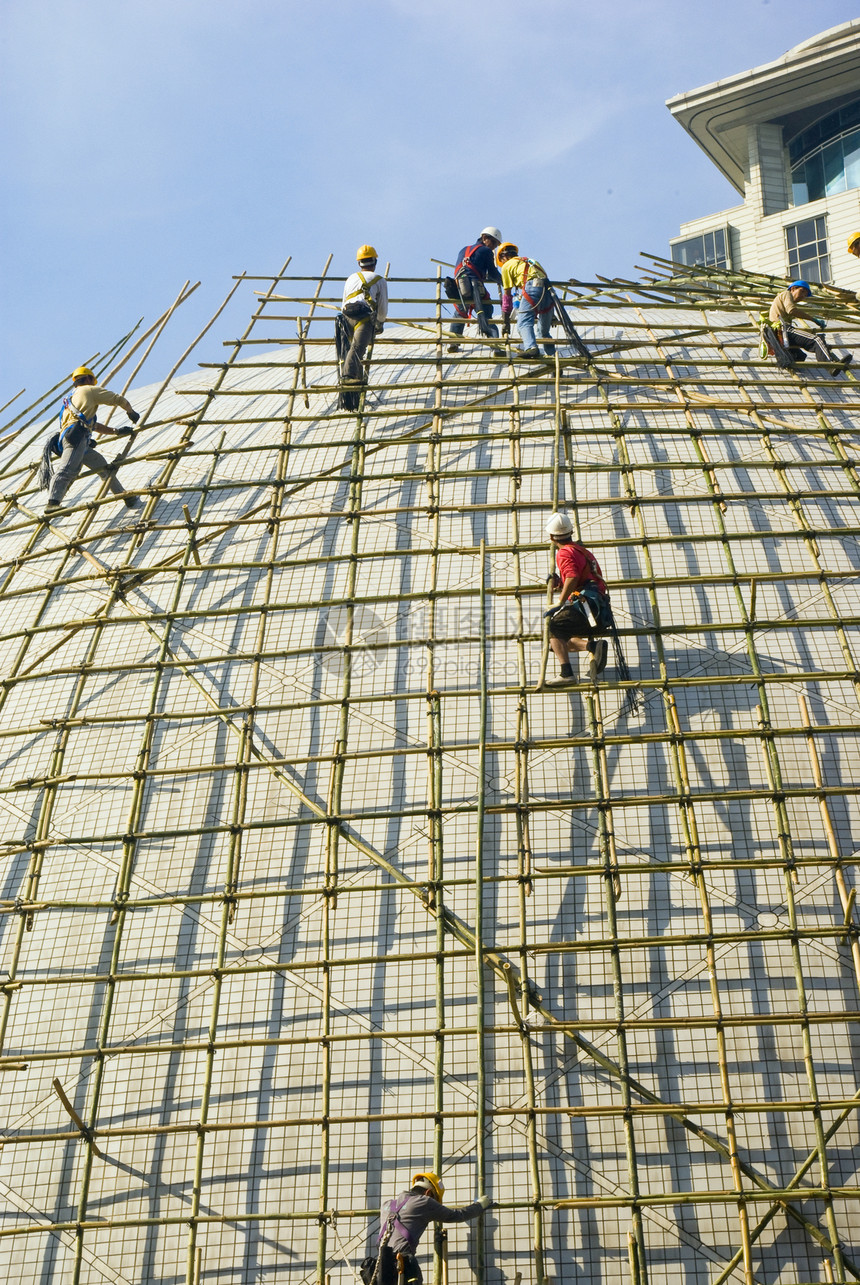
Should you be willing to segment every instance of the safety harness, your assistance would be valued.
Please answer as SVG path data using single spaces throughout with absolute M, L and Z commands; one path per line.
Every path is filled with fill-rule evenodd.
M 361 281 L 359 288 L 349 295 L 344 302 L 348 303 L 362 295 L 369 306 L 375 310 L 376 306 L 370 291 L 370 287 L 382 278 L 378 274 L 372 275 L 368 281 L 360 270 L 357 274 Z
M 389 1202 L 385 1240 L 390 1237 L 392 1230 L 397 1229 L 400 1234 L 408 1243 L 411 1255 L 415 1253 L 416 1246 L 412 1243 L 411 1235 L 397 1215 L 406 1203 L 412 1196 L 412 1191 L 405 1193 L 400 1199 Z M 384 1241 L 381 1233 L 380 1238 L 380 1246 Z
M 70 398 L 64 399 L 60 416 L 60 429 L 48 437 L 44 445 L 40 462 L 38 477 L 39 488 L 44 490 L 50 486 L 53 475 L 53 459 L 62 455 L 66 438 L 71 431 L 83 429 L 87 443 L 92 439 L 91 429 L 95 426 L 97 417 L 95 412 L 91 417 L 85 416 L 73 403 Z M 75 417 L 63 428 L 62 421 L 67 410 Z
M 459 264 L 456 270 L 457 274 L 467 269 L 480 280 L 483 280 L 480 270 L 473 265 L 472 260 L 472 255 L 484 244 L 480 241 L 471 246 L 467 247 Z
M 92 437 L 91 431 L 97 420 L 96 412 L 90 417 L 85 416 L 73 403 L 70 397 L 63 401 L 60 417 L 61 430 L 56 437 L 56 444 L 53 452 L 58 456 L 62 454 L 64 441 L 70 430 L 79 427 L 84 429 L 88 439 Z M 68 409 L 75 418 L 78 424 L 70 422 L 63 429 L 62 424 L 63 416 Z
M 530 268 L 535 268 L 540 265 L 524 256 L 518 256 L 524 264 L 522 284 L 519 288 L 522 298 L 534 309 L 537 303 L 541 300 L 547 289 L 547 276 L 536 277 L 535 281 L 541 283 L 541 292 L 536 299 L 528 294 L 526 287 Z M 540 312 L 549 311 L 553 305 L 551 297 L 548 306 L 539 310 Z
M 360 1269 L 360 1275 L 365 1285 L 376 1285 L 382 1260 L 383 1251 L 395 1227 L 406 1241 L 409 1247 L 410 1257 L 414 1256 L 414 1252 L 417 1247 L 413 1245 L 411 1235 L 397 1216 L 412 1194 L 411 1191 L 389 1203 L 385 1226 L 380 1231 L 377 1256 L 363 1259 Z

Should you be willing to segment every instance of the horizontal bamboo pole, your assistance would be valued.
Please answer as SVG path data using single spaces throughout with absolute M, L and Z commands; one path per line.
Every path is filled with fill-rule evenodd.
M 319 1048 L 324 1045 L 413 1040 L 417 1043 L 452 1037 L 470 1038 L 477 1032 L 474 1026 L 394 1029 L 322 1035 L 201 1039 L 190 1038 L 179 1042 L 159 1042 L 143 1045 L 100 1044 L 92 1047 L 30 1050 L 23 1049 L 0 1060 L 0 1070 L 42 1062 L 128 1057 L 138 1059 L 182 1052 L 293 1048 Z M 696 1029 L 708 1030 L 743 1027 L 755 1030 L 789 1026 L 802 1027 L 807 1020 L 815 1026 L 860 1022 L 860 1014 L 788 1014 L 767 1020 L 736 1018 L 687 1018 L 684 1014 L 660 1022 L 644 1019 L 567 1021 L 556 1024 L 529 1024 L 526 1029 L 529 1039 L 575 1032 L 660 1031 L 681 1032 L 691 1025 Z M 755 1114 L 778 1114 L 821 1109 L 860 1110 L 860 1100 L 853 1098 L 754 1101 L 732 1100 L 732 1110 Z M 579 1115 L 624 1114 L 625 1104 L 608 1105 L 604 1104 L 543 1108 L 546 1114 Z M 678 1116 L 679 1103 L 645 1103 L 634 1109 L 649 1113 Z M 513 1037 L 522 1030 L 521 1024 L 498 1024 L 489 1022 L 484 1025 L 488 1034 Z M 724 1102 L 697 1105 L 694 1114 L 725 1115 L 726 1106 Z M 517 1108 L 494 1108 L 497 1114 L 523 1115 L 533 1108 L 524 1106 Z M 127 1126 L 120 1129 L 98 1129 L 96 1133 L 135 1131 Z M 467 951 L 445 953 L 465 959 Z M 0 1143 L 17 1140 L 20 1135 L 8 1135 Z M 417 1118 L 420 1113 L 408 1112 L 404 1118 Z M 286 1118 L 284 1125 L 305 1122 Z M 199 1125 L 191 1123 L 188 1130 L 196 1131 Z M 690 1114 L 691 1108 L 684 1102 L 685 1113 Z M 462 1116 L 474 1115 L 472 1111 L 463 1111 Z M 369 1118 L 349 1116 L 349 1120 Z M 20 1138 L 29 1141 L 29 1134 Z
M 171 1136 L 203 1133 L 215 1135 L 318 1127 L 327 1124 L 334 1128 L 357 1124 L 446 1120 L 471 1122 L 476 1118 L 476 1109 L 461 1109 L 398 1111 L 379 1113 L 334 1113 L 324 1116 L 311 1114 L 264 1119 L 219 1121 L 210 1119 L 205 1123 L 155 1124 L 123 1126 L 101 1126 L 91 1130 L 92 1136 L 100 1139 Z M 539 1119 L 611 1119 L 629 1114 L 646 1118 L 677 1114 L 677 1105 L 644 1103 L 618 1104 L 595 1103 L 576 1106 L 486 1107 L 486 1115 L 503 1123 L 533 1116 Z M 777 1108 L 771 1103 L 732 1103 L 733 1113 L 752 1115 L 790 1115 L 822 1109 L 855 1111 L 860 1108 L 857 1098 L 851 1099 L 780 1103 Z M 0 1146 L 10 1147 L 57 1141 L 74 1141 L 80 1135 L 67 1129 L 9 1136 L 0 1139 Z M 725 1102 L 684 1104 L 689 1114 L 725 1118 Z M 475 1033 L 459 1029 L 456 1034 L 466 1036 Z M 440 1028 L 446 1037 L 452 1033 L 448 1028 Z M 176 1051 L 184 1051 L 186 1046 L 176 1045 Z
M 214 773 L 243 771 L 249 773 L 277 766 L 340 762 L 358 762 L 434 754 L 462 754 L 477 751 L 479 742 L 465 740 L 431 746 L 424 743 L 350 751 L 276 757 L 257 762 L 230 760 L 180 766 L 133 768 L 25 778 L 0 788 L 0 794 L 75 782 L 121 780 L 169 777 L 204 776 Z M 637 744 L 667 745 L 688 742 L 695 744 L 726 740 L 742 742 L 746 740 L 797 739 L 808 743 L 811 736 L 822 740 L 834 736 L 860 738 L 860 724 L 841 724 L 820 724 L 810 728 L 802 726 L 707 728 L 676 731 L 640 732 L 636 737 Z M 621 746 L 630 744 L 630 735 L 609 733 L 599 737 L 588 735 L 529 739 L 530 750 L 558 750 L 584 747 Z M 106 724 L 117 727 L 129 723 L 171 721 L 172 713 L 118 716 L 88 720 L 59 720 L 63 727 Z M 519 746 L 519 742 L 490 739 L 486 745 L 493 753 L 513 753 Z M 38 726 L 0 731 L 0 738 L 27 736 L 43 731 L 46 725 L 45 720 Z M 259 714 L 272 712 L 273 706 L 257 702 L 253 708 Z M 860 617 L 849 622 L 843 618 L 843 623 L 860 624 Z M 57 719 L 47 725 L 58 726 Z
M 89 1231 L 101 1233 L 115 1229 L 179 1226 L 183 1227 L 228 1224 L 238 1226 L 302 1221 L 315 1222 L 354 1218 L 366 1223 L 369 1218 L 379 1218 L 380 1209 L 316 1209 L 304 1211 L 251 1212 L 235 1211 L 225 1214 L 165 1215 L 149 1217 L 115 1217 L 32 1223 L 0 1228 L 0 1239 L 72 1231 L 83 1234 Z M 675 1205 L 682 1206 L 722 1205 L 742 1203 L 751 1205 L 777 1201 L 784 1204 L 816 1200 L 855 1200 L 860 1194 L 860 1187 L 830 1186 L 746 1189 L 740 1192 L 729 1190 L 643 1194 L 635 1196 L 572 1197 L 562 1201 L 551 1198 L 538 1202 L 544 1209 L 659 1208 Z M 534 1210 L 536 1201 L 530 1199 L 493 1201 L 498 1210 Z
M 223 979 L 235 976 L 245 978 L 253 975 L 325 973 L 383 963 L 408 963 L 413 960 L 435 958 L 437 954 L 448 957 L 448 952 L 415 952 L 404 956 L 369 953 L 355 956 L 337 956 L 290 962 L 276 960 L 256 963 L 247 962 L 213 967 L 210 962 L 195 968 L 130 968 L 109 973 L 70 972 L 52 976 L 22 978 L 20 984 L 38 988 L 69 986 L 130 985 L 153 980 Z M 506 953 L 512 956 L 560 956 L 574 954 L 636 953 L 658 946 L 663 949 L 779 942 L 841 943 L 846 928 L 840 923 L 831 927 L 760 929 L 716 932 L 647 934 L 619 937 L 547 942 L 531 941 L 526 946 L 506 946 Z M 76 1050 L 17 1050 L 13 1060 L 51 1061 L 60 1057 L 99 1057 L 99 1046 Z M 816 1025 L 860 1023 L 860 1012 L 845 1010 L 818 1012 L 812 1010 L 802 1019 Z M 560 1031 L 581 1029 L 579 1024 L 560 1020 L 552 1025 Z M 450 958 L 463 958 L 469 953 L 453 948 Z M 144 1046 L 130 1051 L 145 1055 L 156 1046 Z M 618 1021 L 600 1025 L 598 1029 L 617 1029 Z M 680 1016 L 673 1025 L 684 1027 L 686 1019 Z M 719 1028 L 719 1021 L 711 1021 L 710 1028 Z M 319 1036 L 310 1042 L 319 1043 Z
M 22 899 L 0 901 L 0 913 L 28 916 L 40 912 L 64 912 L 70 910 L 133 910 L 175 906 L 190 907 L 248 901 L 328 896 L 398 895 L 402 889 L 413 892 L 429 889 L 473 888 L 475 879 L 469 875 L 435 880 L 404 880 L 399 884 L 369 882 L 297 887 L 233 889 L 230 893 L 216 892 L 205 894 L 169 894 L 113 899 L 56 898 L 49 901 Z M 794 856 L 788 864 L 784 857 L 728 858 L 710 857 L 702 861 L 615 860 L 612 867 L 615 874 L 653 875 L 665 873 L 687 877 L 719 870 L 752 870 L 756 872 L 849 869 L 860 866 L 859 852 L 853 856 L 840 857 L 838 862 L 828 855 Z M 484 884 L 520 884 L 527 878 L 538 884 L 544 881 L 577 878 L 606 879 L 606 864 L 594 865 L 534 867 L 529 875 L 484 874 Z M 48 845 L 35 842 L 21 844 L 7 840 L 11 845 L 4 854 L 31 851 Z M 41 985 L 39 978 L 0 983 L 0 992 L 28 984 Z M 445 815 L 457 815 L 457 807 L 451 804 Z

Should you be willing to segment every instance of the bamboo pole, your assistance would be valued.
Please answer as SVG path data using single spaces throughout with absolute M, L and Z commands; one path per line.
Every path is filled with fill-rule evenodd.
M 833 969 L 847 936 L 856 980 L 857 936 L 845 870 L 856 865 L 834 810 L 854 787 L 825 773 L 823 755 L 855 734 L 848 707 L 828 724 L 812 724 L 804 688 L 826 693 L 858 680 L 850 632 L 858 623 L 832 591 L 853 592 L 852 569 L 831 560 L 823 540 L 858 533 L 814 516 L 817 500 L 849 507 L 860 495 L 850 419 L 830 381 L 796 381 L 768 372 L 760 391 L 748 381 L 761 367 L 745 358 L 714 274 L 691 274 L 685 309 L 674 308 L 678 281 L 600 284 L 575 307 L 607 310 L 643 345 L 603 354 L 589 373 L 558 355 L 552 377 L 484 377 L 489 360 L 445 361 L 438 276 L 431 358 L 414 342 L 416 379 L 390 379 L 385 342 L 377 344 L 366 394 L 391 400 L 353 416 L 329 414 L 319 377 L 331 369 L 330 344 L 301 319 L 298 362 L 284 363 L 309 412 L 300 417 L 277 378 L 260 381 L 249 395 L 222 383 L 191 418 L 213 436 L 194 449 L 187 433 L 150 490 L 175 516 L 128 539 L 131 555 L 111 562 L 91 521 L 68 547 L 46 531 L 43 546 L 6 559 L 4 571 L 42 576 L 42 585 L 8 587 L 6 608 L 43 604 L 26 630 L 7 625 L 3 644 L 20 655 L 7 670 L 0 702 L 70 676 L 85 694 L 116 676 L 150 683 L 150 703 L 111 715 L 74 703 L 25 732 L 54 744 L 53 754 L 15 773 L 8 790 L 39 791 L 36 839 L 11 843 L 39 873 L 55 844 L 123 846 L 115 898 L 55 896 L 37 880 L 23 899 L 0 902 L 19 932 L 70 907 L 103 910 L 119 924 L 146 908 L 213 907 L 218 922 L 215 966 L 129 968 L 113 950 L 107 970 L 12 976 L 3 1003 L 51 989 L 103 983 L 110 997 L 85 1048 L 34 1049 L 33 1060 L 123 1058 L 145 1068 L 157 1054 L 204 1053 L 203 1105 L 196 1119 L 162 1128 L 197 1134 L 185 1280 L 194 1285 L 202 1271 L 198 1228 L 217 1218 L 201 1201 L 207 1142 L 230 1129 L 313 1128 L 321 1138 L 321 1208 L 295 1215 L 318 1225 L 318 1278 L 327 1277 L 328 1177 L 336 1160 L 340 1124 L 407 1120 L 432 1131 L 434 1164 L 441 1170 L 460 1119 L 484 1147 L 485 1126 L 516 1119 L 529 1169 L 530 1196 L 503 1205 L 531 1213 L 538 1274 L 546 1209 L 627 1208 L 635 1222 L 628 1245 L 631 1279 L 644 1285 L 644 1219 L 672 1204 L 736 1208 L 746 1280 L 754 1278 L 753 1246 L 766 1225 L 787 1208 L 840 1283 L 857 1272 L 843 1253 L 838 1200 L 857 1205 L 853 1188 L 829 1186 L 832 1132 L 819 1122 L 829 1108 L 856 1118 L 857 1103 L 825 1093 L 810 1034 L 858 1019 L 840 1000 L 817 1012 L 806 1003 L 810 946 Z M 539 484 L 548 482 L 554 507 L 567 491 L 584 539 L 594 519 L 613 515 L 600 556 L 640 558 L 643 573 L 613 578 L 613 589 L 646 605 L 623 635 L 654 640 L 657 677 L 643 680 L 655 708 L 643 730 L 610 723 L 610 691 L 576 683 L 570 699 L 588 703 L 591 722 L 581 735 L 547 732 L 550 694 L 528 692 L 525 679 L 536 653 L 534 557 L 544 546 L 520 541 L 548 505 Z M 221 995 L 239 974 L 275 974 L 322 980 L 324 1089 L 321 1110 L 267 1119 L 214 1120 L 208 1105 L 215 1060 L 231 1049 L 315 1048 L 313 1034 L 231 1038 L 224 1030 Z M 332 1050 L 357 1040 L 408 1045 L 422 1038 L 433 1041 L 431 1109 L 352 1113 L 336 1110 Z M 563 1202 L 541 1191 L 542 1121 L 618 1119 L 627 1154 L 627 1189 Z M 433 1024 L 347 1033 L 334 1027 L 335 997 L 347 969 L 410 963 L 434 975 Z M 684 1024 L 709 1033 L 721 1076 L 717 1102 L 662 1101 L 629 1074 L 628 1033 L 679 1030 Z M 111 1035 L 117 996 L 127 986 L 184 977 L 209 981 L 212 1003 L 200 1038 L 122 1048 Z M 712 1011 L 702 1017 L 652 1017 L 628 1012 L 624 967 L 641 952 L 684 948 L 707 962 Z M 730 1189 L 637 1192 L 641 1165 L 632 1121 L 651 1117 L 679 1124 L 731 1169 Z M 226 934 L 240 908 L 271 905 L 323 906 L 324 946 L 318 959 L 232 963 Z M 805 1078 L 795 1101 L 734 1092 L 726 1031 L 761 1032 L 789 1025 L 799 1034 Z M 224 835 L 228 857 L 213 892 L 131 896 L 138 846 Z M 366 895 L 394 905 L 416 901 L 429 915 L 427 951 L 348 953 L 333 932 L 341 900 Z M 790 1014 L 727 1013 L 720 988 L 721 952 L 729 948 L 788 952 L 797 996 Z M 461 1113 L 451 1108 L 448 1042 L 474 1039 L 489 1058 L 510 1035 L 519 1044 L 525 1095 L 520 1106 L 494 1106 L 484 1089 Z M 696 931 L 629 931 L 616 906 L 628 874 L 652 881 L 661 875 L 692 880 L 700 898 Z M 781 1189 L 745 1161 L 735 1122 L 745 1111 L 763 1122 L 808 1119 L 816 1139 L 802 1175 Z M 734 869 L 785 878 L 789 922 L 772 931 L 724 928 L 715 917 L 716 874 Z M 615 1101 L 550 1106 L 530 1063 L 532 1041 L 565 1041 L 620 1089 Z M 614 980 L 615 1010 L 606 1017 L 555 1013 L 528 972 L 571 953 Z M 558 941 L 533 921 L 529 894 L 586 878 L 604 884 L 603 929 Z M 781 845 L 776 855 L 722 858 L 699 839 L 714 805 L 769 807 Z M 159 786 L 211 780 L 232 777 L 231 806 L 211 823 L 143 824 L 138 801 Z M 292 834 L 327 854 L 302 887 L 256 887 L 243 868 L 257 837 Z M 469 960 L 500 977 L 514 1021 L 449 1022 L 447 974 Z M 738 532 L 731 508 L 752 498 L 727 473 L 739 460 L 719 453 L 736 442 L 743 451 L 760 444 L 771 485 L 755 490 L 759 503 L 783 502 L 793 525 Z M 482 830 L 494 816 L 516 833 L 516 866 L 486 869 L 486 842 L 467 872 L 443 861 L 445 829 L 474 816 Z M 348 771 L 396 762 L 407 770 L 417 754 L 427 757 L 426 797 L 400 804 L 370 792 L 366 806 L 342 805 Z M 599 861 L 534 868 L 532 826 L 584 819 L 599 810 Z M 126 781 L 133 797 L 123 834 L 109 822 L 56 831 L 57 799 L 100 783 L 106 790 Z M 638 810 L 677 815 L 684 859 L 637 859 L 619 849 L 614 827 Z M 675 673 L 665 657 L 674 635 L 710 643 L 717 633 L 743 641 L 743 668 L 722 674 Z M 202 714 L 224 727 L 235 750 L 196 765 L 151 754 L 159 732 L 192 727 Z M 74 733 L 114 723 L 142 746 L 132 768 L 68 764 Z M 841 664 L 764 667 L 765 647 L 799 629 L 836 631 Z M 533 788 L 533 764 L 576 748 L 590 750 L 595 788 L 591 798 Z M 366 837 L 382 818 L 394 826 L 413 815 L 429 824 L 427 879 Z M 753 690 L 762 710 L 757 724 L 685 726 L 684 694 L 731 698 Z M 343 646 L 271 638 L 276 616 L 324 612 L 346 598 Z M 366 647 L 355 631 L 358 609 L 413 610 L 423 603 L 431 626 L 420 639 L 402 633 Z M 760 747 L 763 779 L 698 782 L 697 757 L 704 747 L 731 746 L 743 754 L 756 742 Z M 356 690 L 357 656 L 363 653 L 405 666 L 419 645 L 427 655 L 426 682 Z M 661 623 L 669 592 L 685 586 L 728 593 L 730 618 Z M 283 699 L 282 672 L 301 659 L 341 656 L 343 683 Z M 328 722 L 321 745 L 259 744 L 255 728 L 292 711 Z M 621 797 L 614 778 L 619 758 L 639 751 L 666 754 L 673 781 L 659 789 L 647 776 Z M 504 953 L 487 942 L 488 891 L 517 885 L 517 924 Z M 90 1219 L 89 1170 L 85 1165 L 73 1231 L 80 1265 L 86 1237 L 126 1225 L 169 1227 L 170 1220 Z M 794 878 L 812 871 L 831 874 L 836 892 L 831 918 L 805 920 Z M 249 816 L 248 790 L 262 769 L 293 795 L 295 814 Z M 351 519 L 344 554 L 301 549 L 304 522 Z M 498 501 L 465 496 L 465 486 L 499 474 L 481 455 L 490 434 L 503 436 L 508 457 Z M 420 709 L 426 734 L 364 743 L 355 720 L 377 716 L 382 707 L 405 729 Z M 255 465 L 252 446 L 224 442 L 223 430 L 247 424 L 280 424 L 265 464 Z M 804 549 L 806 567 L 763 570 L 749 562 L 764 537 Z M 458 688 L 443 681 L 447 650 L 476 645 L 484 677 Z M 82 1119 L 97 1137 L 147 1136 L 147 1125 L 98 1127 L 101 1072 L 90 1076 Z M 240 605 L 193 600 L 220 575 L 236 575 L 263 595 Z M 101 593 L 101 600 L 58 628 L 48 614 L 57 592 L 74 587 Z M 450 643 L 436 625 L 446 604 L 479 605 L 481 626 Z M 334 574 L 345 556 L 346 576 L 337 592 L 283 591 L 279 576 Z M 451 798 L 449 781 L 459 756 L 480 761 L 477 797 Z M 507 755 L 515 768 L 512 797 L 488 798 L 484 767 Z M 768 597 L 794 581 L 821 603 L 781 618 Z M 167 675 L 186 683 L 190 706 L 163 710 L 151 697 Z M 446 588 L 445 560 L 473 560 L 480 555 L 481 582 Z M 818 850 L 794 841 L 799 806 L 819 816 L 824 831 Z M 391 556 L 401 592 L 366 591 L 366 577 Z M 508 645 L 516 651 L 516 683 L 495 683 L 487 666 Z M 710 544 L 719 558 L 698 575 L 667 563 Z M 618 459 L 589 462 L 579 452 L 606 427 Z M 484 541 L 446 542 L 449 525 L 471 517 L 484 525 Z M 367 547 L 386 524 L 413 532 L 412 547 Z M 254 498 L 236 522 L 223 521 L 222 502 L 237 485 Z M 281 399 L 256 417 L 229 410 L 239 394 Z M 376 876 L 355 885 L 340 857 L 346 843 Z M 84 629 L 83 663 L 44 663 Z M 629 318 L 666 293 L 665 329 Z M 131 626 L 145 629 L 151 656 L 121 656 Z M 823 449 L 840 476 L 834 487 L 809 482 Z M 461 732 L 454 721 L 478 698 L 482 732 Z M 807 756 L 811 778 L 784 777 L 781 756 Z M 673 459 L 641 459 L 642 442 L 672 444 Z M 784 437 L 801 433 L 812 460 L 790 459 Z M 218 665 L 242 675 L 240 694 L 212 679 Z M 13 718 L 0 733 L 13 755 L 25 729 Z M 516 624 L 490 629 L 489 612 L 511 605 Z M 682 502 L 688 529 L 659 530 Z M 738 279 L 741 303 L 771 287 Z M 248 631 L 237 646 L 210 635 L 227 627 Z M 452 911 L 471 897 L 476 911 L 471 928 Z M 505 520 L 512 539 L 493 544 L 489 524 Z M 510 558 L 514 576 L 489 574 L 495 559 Z M 80 1146 L 78 1133 L 33 1133 Z M 327 778 L 322 797 L 296 782 Z M 797 699 L 800 719 L 771 713 Z M 668 372 L 662 380 L 647 370 L 656 353 Z M 752 1228 L 747 1213 L 763 1200 L 767 1211 Z M 178 460 L 200 473 L 171 480 Z M 550 466 L 527 457 L 544 446 L 552 452 Z M 215 551 L 228 540 L 244 547 L 237 557 Z M 690 1117 L 711 1115 L 722 1139 Z M 804 1200 L 821 1209 L 822 1225 L 802 1211 Z M 4 1065 L 20 1067 L 27 1050 L 14 1049 Z M 258 338 L 246 331 L 234 359 Z M 697 386 L 683 373 L 695 357 Z M 799 408 L 810 428 L 786 417 Z

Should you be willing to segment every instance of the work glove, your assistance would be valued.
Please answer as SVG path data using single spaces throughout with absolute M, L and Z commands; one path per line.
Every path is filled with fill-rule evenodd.
M 115 430 L 117 435 L 131 435 L 135 432 L 131 425 L 127 425 Z
M 561 577 L 556 573 L 551 573 L 546 578 L 547 585 L 551 585 L 554 590 L 560 589 L 562 584 Z
M 550 608 L 544 613 L 544 619 L 548 619 L 554 616 L 554 615 L 560 609 L 558 605 Z
M 503 334 L 507 337 L 510 333 L 511 311 L 503 311 L 501 315 Z
M 823 319 L 814 317 L 810 319 L 816 324 L 819 329 L 824 330 L 827 328 L 827 322 Z
M 384 328 L 384 323 L 376 323 L 374 329 L 374 334 L 378 335 L 382 333 Z
M 128 411 L 128 416 L 132 423 L 135 424 L 139 421 L 140 417 L 139 413 L 133 410 Z
M 482 1194 L 478 1199 L 478 1203 L 481 1205 L 482 1209 L 486 1210 L 492 1207 L 493 1203 L 492 1199 L 487 1194 Z

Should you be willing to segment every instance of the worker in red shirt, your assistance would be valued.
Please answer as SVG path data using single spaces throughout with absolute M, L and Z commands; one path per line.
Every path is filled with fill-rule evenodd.
M 607 588 L 598 562 L 593 554 L 581 544 L 573 542 L 573 524 L 566 514 L 554 513 L 545 529 L 553 542 L 557 572 L 553 579 L 554 588 L 560 588 L 559 601 L 544 614 L 550 621 L 550 645 L 561 664 L 561 682 L 572 681 L 574 677 L 570 659 L 570 651 L 587 651 L 592 655 L 588 674 L 593 683 L 603 671 L 607 663 L 608 645 L 606 638 L 599 635 L 610 631 L 612 619 Z

